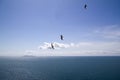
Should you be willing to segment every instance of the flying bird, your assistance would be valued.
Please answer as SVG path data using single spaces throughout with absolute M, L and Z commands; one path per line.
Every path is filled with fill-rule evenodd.
M 87 4 L 85 4 L 84 7 L 84 9 L 87 9 Z
M 63 40 L 63 35 L 60 35 L 61 40 Z
M 52 42 L 51 44 L 51 48 L 54 49 L 54 46 Z

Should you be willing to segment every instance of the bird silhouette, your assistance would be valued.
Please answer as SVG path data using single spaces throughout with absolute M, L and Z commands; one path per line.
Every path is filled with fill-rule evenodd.
M 87 9 L 87 4 L 85 4 L 84 7 L 84 9 Z
M 63 35 L 60 35 L 60 39 L 63 40 Z
M 51 48 L 54 49 L 54 46 L 52 42 L 51 44 Z

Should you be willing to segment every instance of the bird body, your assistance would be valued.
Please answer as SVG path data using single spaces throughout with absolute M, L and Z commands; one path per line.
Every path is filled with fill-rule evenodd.
M 84 9 L 87 9 L 87 4 L 85 4 L 84 7 Z
M 60 39 L 63 40 L 63 35 L 60 35 Z
M 51 44 L 51 48 L 54 49 L 54 46 L 52 42 Z

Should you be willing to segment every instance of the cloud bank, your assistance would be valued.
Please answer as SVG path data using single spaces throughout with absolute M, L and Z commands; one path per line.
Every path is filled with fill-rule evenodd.
M 120 55 L 120 43 L 118 42 L 85 42 L 73 43 L 69 43 L 65 44 L 67 43 L 62 43 L 54 42 L 55 49 L 53 51 L 51 48 L 51 43 L 47 42 L 44 42 L 43 44 L 38 47 L 39 48 L 35 50 L 37 51 L 28 50 L 28 53 L 32 54 L 30 53 L 34 52 L 32 53 L 37 55 L 44 56 L 51 56 L 52 53 L 52 56 L 107 56 L 105 55 L 110 56 L 114 56 L 118 55 L 116 56 Z
M 67 44 L 55 42 L 54 41 L 53 45 L 55 49 L 68 48 L 72 46 L 72 44 Z M 51 43 L 45 42 L 44 42 L 44 44 L 40 46 L 39 45 L 39 49 L 51 49 Z

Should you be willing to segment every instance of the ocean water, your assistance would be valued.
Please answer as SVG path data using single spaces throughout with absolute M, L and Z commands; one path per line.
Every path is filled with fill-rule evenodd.
M 7 57 L 0 57 L 0 80 L 120 80 L 120 57 L 15 57 L 17 58 L 11 57 L 13 58 Z

